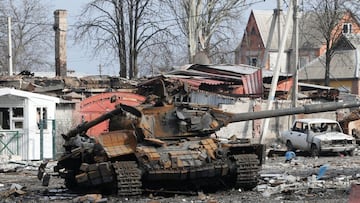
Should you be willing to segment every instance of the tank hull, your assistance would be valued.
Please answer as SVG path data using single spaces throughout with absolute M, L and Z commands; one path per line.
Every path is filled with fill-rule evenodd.
M 129 132 L 116 131 L 116 133 L 110 132 L 110 139 L 106 134 L 102 136 L 102 140 L 86 140 L 86 144 L 82 146 L 94 144 L 86 150 L 81 152 L 75 151 L 62 157 L 58 161 L 58 170 L 66 181 L 66 186 L 71 189 L 111 191 L 121 195 L 140 195 L 143 191 L 162 190 L 172 191 L 217 190 L 220 188 L 234 188 L 252 189 L 257 185 L 258 177 L 258 173 L 264 160 L 265 146 L 258 144 L 252 144 L 247 141 L 241 140 L 230 141 L 230 140 L 221 141 L 214 138 L 199 138 L 185 139 L 181 141 L 168 141 L 163 145 L 144 144 L 132 145 L 132 139 Z M 114 142 L 107 142 L 103 140 L 121 140 L 122 144 Z

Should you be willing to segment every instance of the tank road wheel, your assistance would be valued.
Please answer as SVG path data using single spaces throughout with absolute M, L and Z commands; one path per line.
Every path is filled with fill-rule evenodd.
M 236 161 L 237 169 L 237 171 L 236 188 L 251 189 L 252 189 L 257 186 L 259 173 L 260 169 L 259 161 L 257 155 L 253 154 L 242 154 L 240 155 L 236 155 L 234 156 Z
M 138 167 L 137 163 L 134 161 L 123 161 L 119 162 L 116 162 L 113 164 L 117 178 L 117 185 L 118 195 L 122 196 L 133 195 L 138 195 L 142 194 L 142 188 L 141 190 L 142 185 L 141 178 L 141 171 Z
M 71 190 L 75 190 L 77 187 L 77 183 L 75 177 L 76 176 L 68 176 L 70 177 L 65 177 L 64 182 L 66 183 L 64 183 L 66 187 L 67 188 Z

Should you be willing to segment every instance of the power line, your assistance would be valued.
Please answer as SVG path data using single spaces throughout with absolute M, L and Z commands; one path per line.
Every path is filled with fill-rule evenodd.
M 145 23 L 162 23 L 174 21 L 182 20 L 194 17 L 202 17 L 207 15 L 205 14 L 200 14 L 192 16 L 191 16 L 172 18 L 168 19 L 151 21 Z M 218 12 L 229 11 L 234 9 L 235 8 L 242 8 L 249 7 L 256 4 L 261 3 L 266 1 L 264 0 L 259 0 L 252 2 L 237 6 L 238 7 L 233 7 L 219 10 Z M 53 23 L 37 22 L 33 22 L 21 21 L 13 19 L 13 22 L 27 24 L 48 26 L 52 26 L 54 25 Z M 77 25 L 75 24 L 68 24 L 69 27 L 77 27 Z

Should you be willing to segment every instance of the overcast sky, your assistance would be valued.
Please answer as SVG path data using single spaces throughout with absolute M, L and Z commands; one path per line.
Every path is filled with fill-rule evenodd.
M 68 11 L 68 26 L 67 59 L 67 64 L 68 70 L 75 70 L 76 72 L 90 74 L 99 74 L 98 70 L 99 64 L 104 63 L 99 59 L 91 59 L 88 53 L 79 46 L 72 44 L 71 34 L 74 28 L 73 25 L 76 20 L 76 16 L 80 14 L 82 6 L 86 4 L 90 0 L 47 0 L 54 10 L 49 14 L 53 16 L 53 11 L 57 9 L 64 9 Z M 263 9 L 270 10 L 275 8 L 277 0 L 265 0 L 264 2 L 259 0 L 259 2 L 252 6 L 244 16 L 244 22 L 247 22 L 251 9 Z M 103 74 L 110 75 L 118 75 L 118 67 L 107 67 L 107 70 L 103 70 Z

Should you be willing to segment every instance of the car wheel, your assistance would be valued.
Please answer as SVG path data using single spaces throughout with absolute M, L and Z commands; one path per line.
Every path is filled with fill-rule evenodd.
M 311 151 L 311 156 L 314 157 L 320 156 L 319 155 L 319 151 L 317 146 L 315 145 L 317 144 L 313 144 L 311 145 L 311 149 L 310 153 Z
M 287 140 L 286 144 L 287 150 L 288 151 L 295 151 L 295 150 L 290 140 Z

